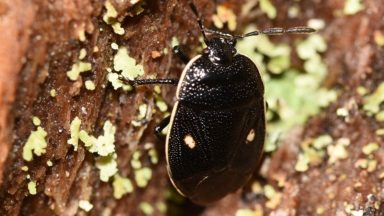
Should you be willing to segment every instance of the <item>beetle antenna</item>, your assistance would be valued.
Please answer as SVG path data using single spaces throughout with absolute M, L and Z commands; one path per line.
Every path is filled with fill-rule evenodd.
M 278 27 L 272 27 L 274 28 L 269 28 L 259 31 L 255 31 L 247 33 L 242 35 L 239 35 L 233 36 L 237 39 L 251 36 L 255 36 L 263 34 L 266 35 L 281 35 L 286 33 L 291 34 L 306 34 L 315 32 L 316 30 L 312 28 L 306 27 L 294 27 L 286 29 Z
M 198 12 L 197 8 L 196 7 L 193 3 L 194 2 L 191 2 L 189 3 L 192 10 L 196 16 L 197 17 L 197 21 L 199 25 L 200 30 L 204 38 L 204 42 L 208 41 L 207 40 L 207 38 L 205 34 L 206 29 L 202 21 L 201 16 Z
M 232 35 L 228 33 L 226 33 L 219 31 L 211 29 L 206 28 L 203 23 L 201 17 L 201 16 L 196 7 L 191 0 L 190 5 L 190 7 L 197 17 L 197 19 L 201 32 L 202 33 L 204 38 L 204 42 L 207 43 L 207 38 L 205 33 L 217 35 L 219 35 L 222 37 L 224 37 L 230 39 L 234 39 L 236 38 Z

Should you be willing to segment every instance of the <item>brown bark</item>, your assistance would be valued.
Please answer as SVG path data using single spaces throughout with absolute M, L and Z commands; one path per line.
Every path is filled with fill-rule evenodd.
M 320 206 L 324 209 L 323 215 L 347 215 L 344 203 L 351 203 L 369 215 L 383 215 L 383 193 L 382 178 L 383 166 L 383 140 L 374 131 L 383 126 L 361 111 L 362 97 L 356 93 L 357 86 L 365 86 L 371 93 L 384 79 L 384 61 L 383 48 L 374 43 L 374 32 L 383 31 L 384 6 L 381 0 L 364 0 L 365 9 L 354 16 L 335 16 L 334 11 L 343 9 L 344 1 L 300 1 L 302 16 L 294 19 L 286 19 L 290 2 L 283 0 L 272 1 L 279 13 L 276 20 L 272 22 L 259 13 L 237 18 L 241 28 L 252 21 L 259 26 L 288 26 L 301 25 L 311 18 L 323 18 L 327 24 L 322 34 L 326 39 L 329 47 L 324 56 L 330 72 L 323 85 L 339 89 L 339 99 L 312 118 L 303 126 L 292 131 L 277 151 L 267 158 L 266 172 L 262 181 L 266 184 L 276 185 L 282 175 L 286 179 L 285 186 L 281 189 L 282 199 L 275 209 L 265 207 L 266 199 L 258 197 L 252 200 L 240 199 L 240 192 L 227 197 L 213 206 L 199 207 L 185 201 L 181 204 L 174 197 L 168 203 L 168 213 L 162 213 L 155 205 L 166 201 L 167 193 L 176 194 L 169 182 L 166 172 L 163 143 L 155 138 L 152 131 L 164 114 L 158 111 L 149 112 L 149 122 L 139 127 L 132 126 L 131 121 L 136 118 L 140 104 L 147 103 L 151 110 L 155 110 L 155 97 L 153 93 L 153 86 L 137 88 L 129 93 L 114 90 L 107 80 L 107 68 L 113 68 L 112 61 L 115 52 L 111 47 L 112 42 L 128 48 L 129 54 L 144 66 L 145 76 L 155 75 L 160 78 L 179 76 L 183 65 L 169 53 L 156 56 L 166 48 L 170 49 L 171 38 L 175 35 L 191 57 L 196 54 L 200 34 L 195 17 L 188 5 L 188 0 L 145 1 L 144 10 L 140 15 L 131 16 L 133 8 L 129 2 L 111 1 L 119 15 L 117 20 L 121 22 L 125 32 L 122 36 L 114 33 L 111 27 L 103 21 L 104 1 L 61 0 L 55 1 L 33 0 L 3 0 L 0 4 L 0 115 L 0 215 L 144 215 L 139 205 L 147 201 L 154 209 L 153 215 L 234 215 L 238 208 L 261 206 L 266 215 L 315 215 Z M 135 186 L 133 192 L 118 199 L 113 197 L 112 181 L 106 183 L 99 180 L 99 172 L 95 165 L 95 154 L 89 153 L 81 142 L 76 152 L 67 142 L 70 136 L 70 122 L 77 116 L 82 120 L 80 128 L 95 136 L 102 134 L 103 123 L 108 120 L 117 126 L 116 147 L 118 170 L 121 175 L 133 179 L 132 154 L 136 151 L 142 152 L 141 163 L 152 170 L 152 177 L 147 187 L 140 189 Z M 331 165 L 325 161 L 303 173 L 296 172 L 294 167 L 299 151 L 299 144 L 307 138 L 317 136 L 328 132 L 335 140 L 344 137 L 351 139 L 347 159 Z M 31 132 L 36 128 L 32 122 L 32 116 L 39 117 L 46 132 L 48 145 L 45 154 L 27 162 L 22 157 L 23 148 Z M 355 168 L 355 163 L 361 157 L 361 148 L 370 141 L 380 143 L 380 148 L 373 156 L 378 162 L 377 170 L 373 172 Z M 79 80 L 75 82 L 68 79 L 66 73 L 78 59 L 79 52 L 83 47 L 88 52 L 84 60 L 92 64 L 91 72 L 82 73 Z M 216 6 L 214 1 L 200 0 L 195 2 L 209 25 Z M 161 95 L 169 106 L 173 104 L 175 87 L 162 87 Z M 146 149 L 154 145 L 159 155 L 159 164 L 151 164 Z M 345 121 L 336 115 L 337 108 L 347 106 L 350 111 L 349 122 Z M 94 205 L 89 214 L 79 209 L 78 200 L 88 200 Z M 31 195 L 26 186 L 32 180 L 37 182 L 37 195 Z M 242 1 L 219 1 L 230 2 L 236 14 L 240 14 Z M 83 85 L 85 80 L 93 80 L 96 86 L 94 91 L 87 90 Z M 56 98 L 49 95 L 52 88 L 57 91 Z M 376 208 L 368 197 L 375 196 Z M 81 40 L 80 32 L 85 32 L 85 41 Z M 293 63 L 300 66 L 300 61 L 296 58 Z M 28 166 L 28 171 L 20 170 L 24 166 Z M 47 167 L 47 161 L 51 161 L 53 165 Z M 248 186 L 243 193 L 249 192 Z

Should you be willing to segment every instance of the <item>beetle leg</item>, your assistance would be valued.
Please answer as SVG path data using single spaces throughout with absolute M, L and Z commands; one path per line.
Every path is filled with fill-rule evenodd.
M 158 138 L 162 140 L 164 140 L 164 135 L 162 134 L 161 133 L 164 128 L 169 124 L 170 120 L 170 116 L 169 116 L 165 118 L 155 127 L 155 133 Z
M 173 53 L 179 57 L 183 62 L 185 64 L 187 64 L 190 60 L 190 59 L 183 51 L 180 47 L 180 46 L 177 45 L 173 47 Z
M 165 84 L 172 85 L 177 85 L 179 81 L 178 79 L 145 79 L 133 80 L 129 80 L 122 78 L 121 79 L 121 80 L 128 84 L 135 86 L 142 85 L 156 84 L 167 85 Z

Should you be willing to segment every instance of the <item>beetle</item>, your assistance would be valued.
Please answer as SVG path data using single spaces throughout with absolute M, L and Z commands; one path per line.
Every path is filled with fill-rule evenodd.
M 262 154 L 266 131 L 265 126 L 265 113 L 264 86 L 258 69 L 251 59 L 236 52 L 235 46 L 238 39 L 262 34 L 273 35 L 288 33 L 312 33 L 314 29 L 306 27 L 295 27 L 287 29 L 279 28 L 270 28 L 260 31 L 255 31 L 242 35 L 233 35 L 206 28 L 203 24 L 195 6 L 191 3 L 191 8 L 196 15 L 200 30 L 207 46 L 202 54 L 190 59 L 177 46 L 173 50 L 186 65 L 179 80 L 175 79 L 141 79 L 128 82 L 134 85 L 159 84 L 169 84 L 177 86 L 176 95 L 176 102 L 170 116 L 162 121 L 155 129 L 157 135 L 170 123 L 170 127 L 166 137 L 166 153 L 167 169 L 171 182 L 180 194 L 187 197 L 195 203 L 203 205 L 209 204 L 218 200 L 242 187 L 250 178 L 257 166 Z

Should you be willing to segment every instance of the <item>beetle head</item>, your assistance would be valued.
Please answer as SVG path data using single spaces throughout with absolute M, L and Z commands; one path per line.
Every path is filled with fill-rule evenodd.
M 236 40 L 232 38 L 216 37 L 213 38 L 205 41 L 207 46 L 208 47 L 204 49 L 204 55 L 206 55 L 212 63 L 217 64 L 223 64 L 230 63 L 232 60 L 237 51 L 236 51 L 235 47 L 236 43 Z

